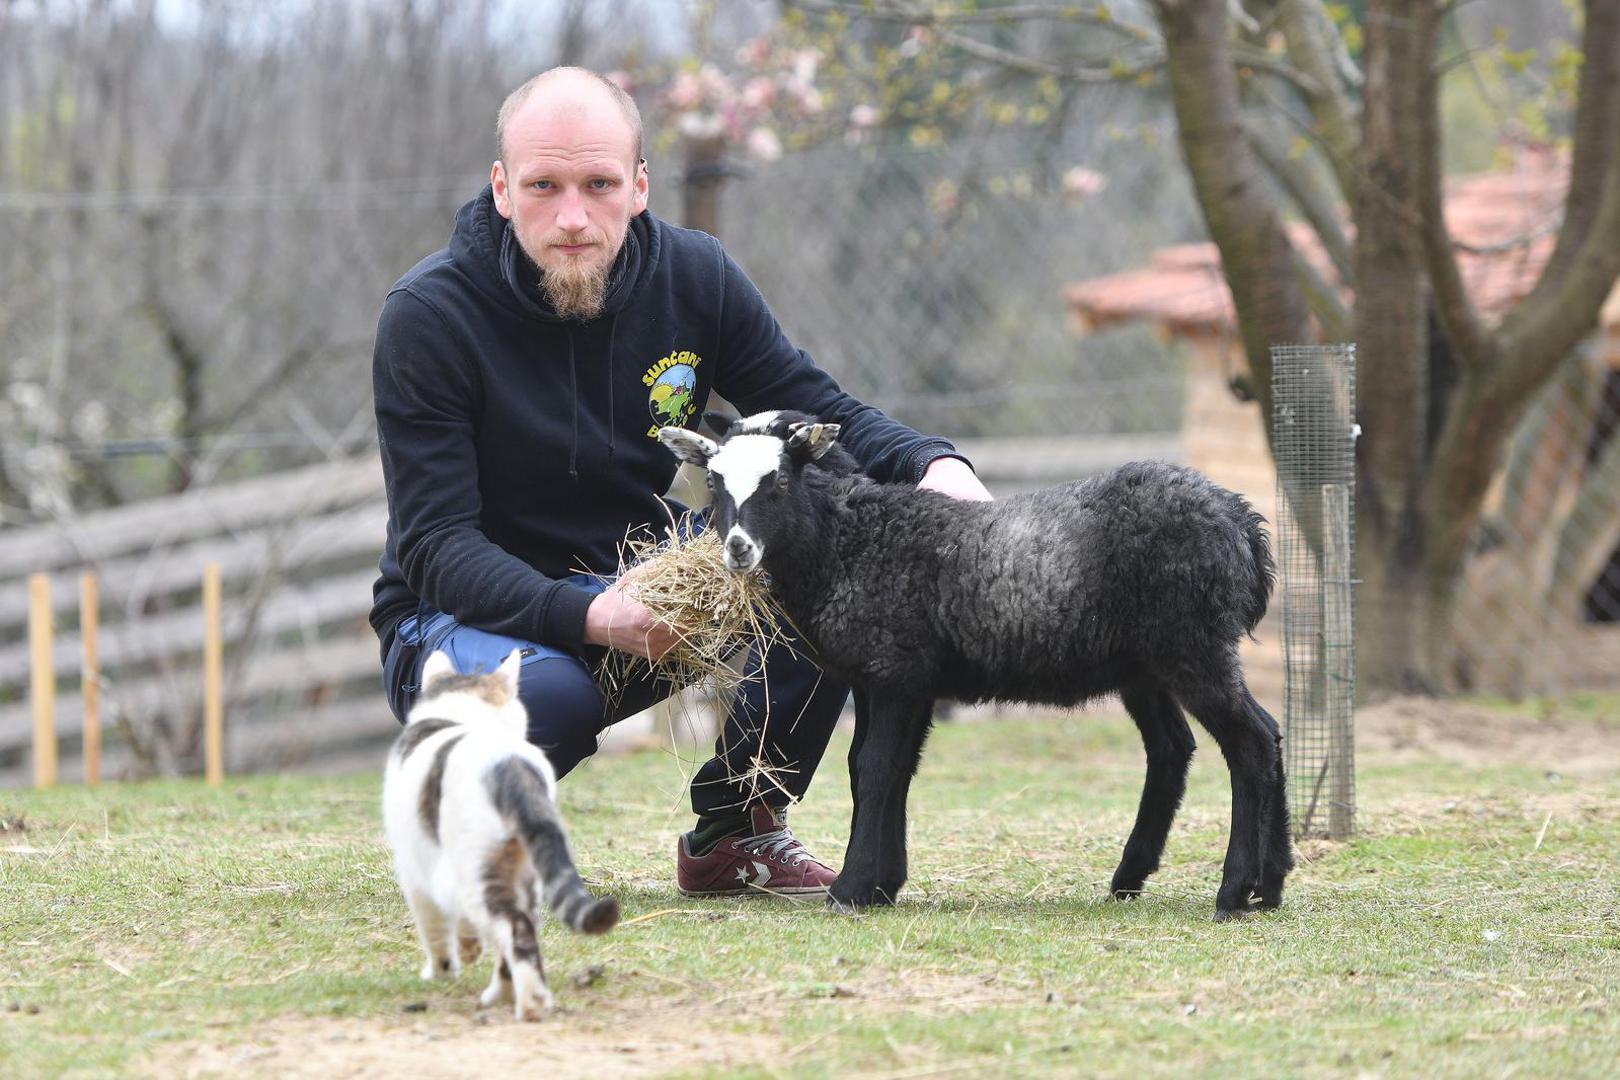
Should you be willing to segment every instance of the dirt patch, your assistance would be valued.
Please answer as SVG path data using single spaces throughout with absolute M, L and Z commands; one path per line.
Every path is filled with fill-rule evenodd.
M 139 1067 L 141 1075 L 195 1079 L 226 1076 L 338 1078 L 407 1075 L 424 1078 L 465 1076 L 474 1062 L 479 1075 L 532 1075 L 537 1069 L 553 1080 L 575 1077 L 655 1077 L 678 1071 L 721 1075 L 748 1065 L 789 1069 L 817 1039 L 795 1047 L 774 1036 L 775 1021 L 789 1006 L 863 1014 L 921 1009 L 937 1015 L 1044 997 L 1044 988 L 1021 980 L 914 969 L 906 972 L 851 972 L 848 980 L 777 988 L 776 994 L 699 994 L 676 987 L 649 986 L 645 994 L 562 1007 L 535 1023 L 517 1023 L 505 1008 L 363 1019 L 283 1017 L 202 1042 L 163 1045 Z
M 456 1077 L 469 1075 L 524 1076 L 538 1072 L 557 1080 L 570 1077 L 653 1077 L 684 1069 L 733 1067 L 769 1059 L 779 1048 L 764 1034 L 752 1034 L 749 1023 L 716 1026 L 716 1013 L 697 1002 L 662 1005 L 644 1002 L 605 1010 L 560 1010 L 535 1023 L 518 1023 L 505 1009 L 407 1020 L 377 1019 L 281 1018 L 235 1033 L 226 1040 L 165 1047 L 144 1066 L 146 1076 L 199 1078 L 221 1076 L 338 1078 L 387 1076 Z
M 1357 750 L 1406 758 L 1435 758 L 1460 764 L 1481 765 L 1512 763 L 1541 767 L 1570 776 L 1596 776 L 1620 771 L 1620 728 L 1552 715 L 1537 715 L 1528 708 L 1523 712 L 1420 697 L 1400 697 L 1357 709 L 1355 718 Z

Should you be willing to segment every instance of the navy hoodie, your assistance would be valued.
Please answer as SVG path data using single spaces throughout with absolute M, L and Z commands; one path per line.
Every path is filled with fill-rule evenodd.
M 374 353 L 374 396 L 389 511 L 387 538 L 370 617 L 386 652 L 400 619 L 424 605 L 484 630 L 572 650 L 580 648 L 591 593 L 565 579 L 572 572 L 613 573 L 628 529 L 669 523 L 663 500 L 679 464 L 655 437 L 660 425 L 693 426 L 712 389 L 746 412 L 794 408 L 843 424 L 840 440 L 876 479 L 916 483 L 934 458 L 956 454 L 948 441 L 921 436 L 851 397 L 788 341 L 756 288 L 710 235 L 664 224 L 647 211 L 633 219 L 610 280 L 603 313 L 590 321 L 562 318 L 549 309 L 539 289 L 539 274 L 486 189 L 458 211 L 449 246 L 415 265 L 389 292 L 380 317 Z

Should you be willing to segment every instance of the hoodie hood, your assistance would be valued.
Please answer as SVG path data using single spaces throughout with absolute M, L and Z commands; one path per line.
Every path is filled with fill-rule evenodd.
M 481 193 L 458 210 L 448 249 L 450 260 L 498 303 L 531 319 L 549 323 L 580 323 L 556 313 L 540 289 L 541 270 L 522 249 L 511 223 L 495 208 L 492 187 L 486 185 Z M 600 318 L 611 318 L 624 309 L 647 278 L 657 269 L 661 243 L 643 213 L 632 218 L 611 272 Z

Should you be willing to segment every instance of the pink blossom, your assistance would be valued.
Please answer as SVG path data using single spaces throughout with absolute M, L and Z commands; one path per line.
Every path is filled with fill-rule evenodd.
M 1083 197 L 1098 195 L 1107 185 L 1107 178 L 1094 170 L 1080 166 L 1076 166 L 1064 171 L 1061 182 L 1062 191 L 1066 194 Z
M 747 138 L 747 148 L 751 154 L 762 161 L 771 162 L 777 161 L 782 157 L 783 149 L 780 139 L 772 129 L 763 126 L 752 129 Z
M 684 110 L 694 108 L 700 100 L 701 92 L 697 77 L 691 72 L 683 71 L 677 74 L 664 96 L 665 101 L 673 110 Z
M 755 111 L 768 110 L 775 101 L 777 94 L 777 87 L 774 81 L 766 77 L 760 76 L 749 80 L 741 94 L 741 103 L 744 108 Z
M 881 111 L 873 105 L 863 103 L 855 106 L 850 110 L 849 123 L 856 128 L 867 128 L 875 126 L 881 120 Z

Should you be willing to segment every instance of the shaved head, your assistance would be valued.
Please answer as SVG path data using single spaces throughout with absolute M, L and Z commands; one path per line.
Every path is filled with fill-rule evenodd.
M 639 161 L 643 155 L 643 128 L 639 110 L 633 99 L 613 81 L 596 72 L 581 67 L 556 67 L 534 76 L 509 94 L 499 110 L 496 127 L 497 155 L 502 162 L 509 162 L 508 130 L 520 113 L 528 113 L 532 101 L 533 109 L 548 112 L 584 112 L 597 110 L 604 102 L 613 105 L 622 117 L 630 135 L 631 162 Z

